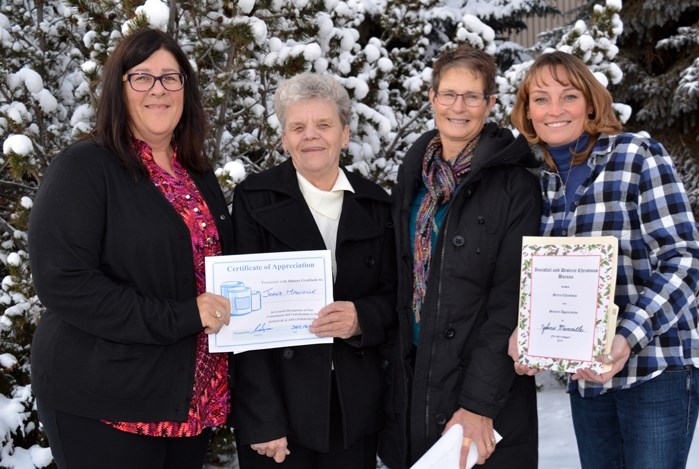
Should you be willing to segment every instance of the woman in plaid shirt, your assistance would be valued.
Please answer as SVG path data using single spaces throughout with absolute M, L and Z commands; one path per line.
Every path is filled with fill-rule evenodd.
M 699 272 L 699 236 L 685 190 L 663 145 L 641 134 L 624 133 L 612 107 L 612 96 L 577 57 L 557 50 L 537 58 L 523 80 L 511 118 L 514 124 L 545 161 L 540 176 L 544 204 L 541 225 L 542 236 L 616 236 L 620 242 L 615 302 L 619 307 L 618 323 L 610 354 L 597 360 L 612 365 L 611 371 L 598 375 L 585 368 L 570 376 L 569 387 L 572 414 L 582 468 L 684 468 L 699 413 L 699 337 L 697 303 Z M 519 374 L 532 374 L 536 372 L 516 364 Z

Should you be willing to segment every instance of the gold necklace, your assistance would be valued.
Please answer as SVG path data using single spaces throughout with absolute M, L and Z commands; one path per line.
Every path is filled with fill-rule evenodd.
M 567 184 L 571 174 L 573 167 L 573 162 L 576 155 L 577 149 L 580 139 L 582 135 L 577 138 L 574 145 L 571 150 L 571 157 L 568 172 L 564 182 L 562 177 L 560 176 L 560 172 L 557 165 L 557 172 L 558 176 L 561 181 L 564 194 L 565 195 L 567 188 Z
M 560 171 L 557 165 L 556 172 L 558 176 L 561 181 L 561 187 L 565 195 L 567 188 L 567 184 L 571 174 L 573 167 L 574 154 L 571 158 L 570 163 L 567 174 L 565 180 L 561 177 Z

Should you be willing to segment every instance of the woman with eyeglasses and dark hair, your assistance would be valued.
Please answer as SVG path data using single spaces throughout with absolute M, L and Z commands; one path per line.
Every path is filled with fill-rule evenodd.
M 203 150 L 207 128 L 196 76 L 180 46 L 169 36 L 157 30 L 143 29 L 126 36 L 105 63 L 94 132 L 55 156 L 42 181 L 30 216 L 29 249 L 34 286 L 46 310 L 41 317 L 32 343 L 32 384 L 40 418 L 59 469 L 155 469 L 201 469 L 212 427 L 225 424 L 229 408 L 227 354 L 208 354 L 207 333 L 215 333 L 230 320 L 228 299 L 205 292 L 204 257 L 231 253 L 232 225 L 226 202 Z
M 389 368 L 392 390 L 387 406 L 387 424 L 380 442 L 380 459 L 393 469 L 408 467 L 416 461 L 453 425 L 462 424 L 464 433 L 460 465 L 463 469 L 472 441 L 477 446 L 478 463 L 490 468 L 537 468 L 537 418 L 535 381 L 530 377 L 515 375 L 508 353 L 508 340 L 517 323 L 522 235 L 537 235 L 542 199 L 535 178 L 525 167 L 535 162 L 526 141 L 486 120 L 496 100 L 496 65 L 492 56 L 465 45 L 443 53 L 434 63 L 429 97 L 434 114 L 435 129 L 423 134 L 406 153 L 394 191 L 394 218 L 398 250 L 398 297 L 399 331 Z M 495 431 L 503 437 L 497 444 Z

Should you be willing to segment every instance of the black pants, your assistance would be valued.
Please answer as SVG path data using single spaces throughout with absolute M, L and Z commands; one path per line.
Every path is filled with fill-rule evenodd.
M 201 469 L 203 466 L 211 430 L 207 429 L 200 435 L 193 437 L 157 437 L 134 434 L 118 430 L 97 419 L 86 418 L 62 412 L 44 405 L 37 399 L 39 417 L 49 441 L 52 453 L 59 469 Z
M 277 463 L 272 458 L 259 454 L 248 445 L 237 447 L 240 469 L 376 469 L 378 434 L 371 434 L 360 439 L 348 448 L 344 448 L 342 425 L 342 418 L 337 390 L 334 378 L 331 395 L 329 452 L 323 453 L 295 444 L 292 438 L 288 443 L 289 454 L 281 465 Z M 362 408 L 354 410 L 361 412 Z

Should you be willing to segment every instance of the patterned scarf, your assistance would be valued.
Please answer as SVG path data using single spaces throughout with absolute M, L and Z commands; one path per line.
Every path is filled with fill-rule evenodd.
M 413 281 L 413 299 L 412 306 L 415 317 L 416 323 L 420 323 L 420 312 L 425 296 L 426 286 L 431 257 L 433 232 L 437 231 L 435 224 L 435 214 L 439 205 L 450 202 L 456 188 L 463 178 L 470 170 L 473 153 L 479 139 L 479 135 L 464 147 L 452 163 L 442 158 L 442 144 L 438 133 L 428 144 L 423 161 L 422 174 L 423 183 L 428 191 L 422 201 L 417 213 L 415 227 Z

